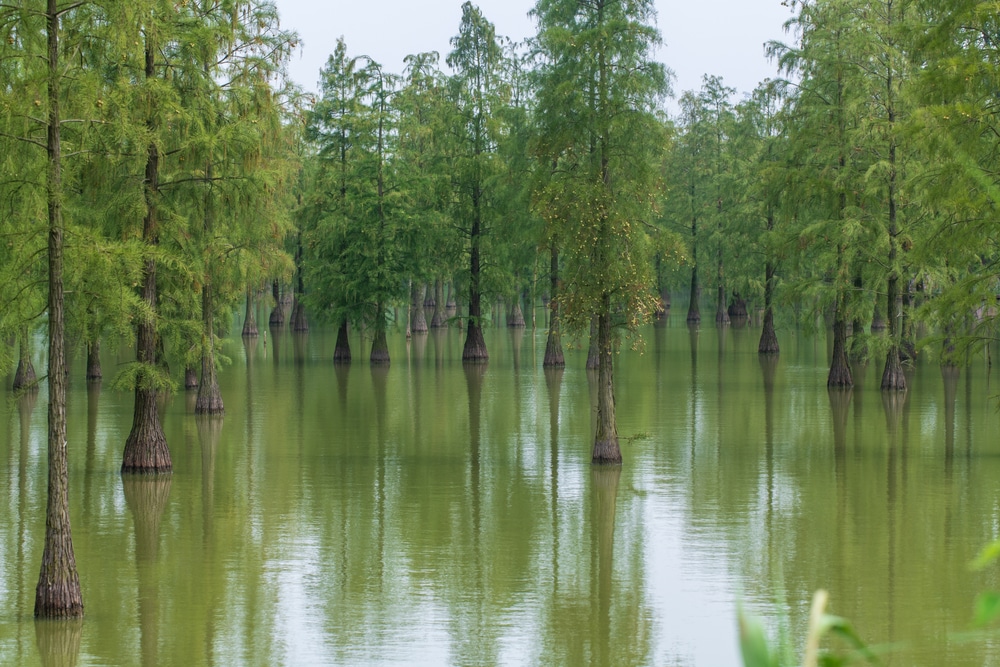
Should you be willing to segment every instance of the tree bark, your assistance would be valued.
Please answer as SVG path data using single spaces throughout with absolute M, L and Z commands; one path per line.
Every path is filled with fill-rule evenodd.
M 252 295 L 252 287 L 248 285 L 246 292 L 246 300 L 244 324 L 241 335 L 245 338 L 254 338 L 259 335 L 259 331 L 255 317 L 253 300 Z
M 285 316 L 282 304 L 279 283 L 275 279 L 272 284 L 272 295 L 275 304 L 269 316 L 269 327 L 280 327 L 284 325 L 285 321 Z
M 520 302 L 520 297 L 516 295 L 512 298 L 512 303 L 507 323 L 508 328 L 525 328 L 526 324 Z
M 543 364 L 544 368 L 565 368 L 564 352 L 561 343 L 561 336 L 558 299 L 559 287 L 559 254 L 557 245 L 553 242 L 550 252 L 550 297 L 549 306 L 550 312 L 549 327 Z
M 480 246 L 481 226 L 478 196 L 474 196 L 474 219 L 471 231 L 469 311 L 467 335 L 463 350 L 463 362 L 472 363 L 483 363 L 488 361 L 489 357 L 482 329 L 481 293 L 480 288 Z
M 83 616 L 83 603 L 72 540 L 69 507 L 66 415 L 66 394 L 63 262 L 63 225 L 61 215 L 61 124 L 59 100 L 61 78 L 59 59 L 59 14 L 56 0 L 47 0 L 46 17 L 48 68 L 47 92 L 48 98 L 47 159 L 48 265 L 49 278 L 48 295 L 49 350 L 48 367 L 49 394 L 47 443 L 48 455 L 48 478 L 45 539 L 33 614 L 42 618 L 67 618 Z
M 589 345 L 586 366 L 586 370 L 598 370 L 600 362 L 597 322 L 599 318 L 595 317 L 591 320 Z
M 725 288 L 720 284 L 717 289 L 717 299 L 716 324 L 724 326 L 730 324 L 731 320 L 726 306 L 725 297 Z M 720 274 L 721 272 L 721 262 L 720 264 Z
M 603 294 L 601 311 L 597 319 L 597 337 L 599 364 L 598 369 L 597 404 L 597 424 L 592 459 L 593 464 L 622 464 L 622 459 L 619 444 L 616 421 L 613 379 L 613 368 L 610 297 Z

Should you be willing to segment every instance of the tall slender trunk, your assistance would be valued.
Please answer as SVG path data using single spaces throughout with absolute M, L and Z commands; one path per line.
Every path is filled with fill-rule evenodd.
M 906 382 L 900 358 L 901 326 L 897 303 L 899 296 L 898 244 L 897 203 L 896 192 L 897 180 L 895 120 L 893 64 L 890 59 L 887 81 L 887 110 L 889 130 L 889 146 L 888 159 L 889 167 L 888 200 L 889 273 L 887 289 L 887 319 L 890 345 L 887 355 L 880 388 L 885 391 L 902 391 L 906 389 Z M 892 4 L 890 0 L 887 10 L 890 29 L 892 22 Z
M 478 188 L 474 192 L 473 201 L 474 211 L 471 231 L 470 272 L 468 323 L 467 335 L 463 350 L 463 362 L 478 363 L 488 362 L 489 357 L 482 329 L 481 293 L 480 289 L 481 269 L 480 246 L 482 231 L 481 227 L 480 194 Z
M 565 368 L 564 352 L 561 343 L 561 337 L 558 296 L 559 292 L 559 254 L 557 242 L 553 239 L 550 250 L 550 299 L 549 306 L 550 310 L 549 327 L 545 353 L 542 367 L 553 368 Z
M 269 327 L 280 327 L 284 325 L 285 321 L 285 316 L 281 298 L 281 293 L 278 281 L 275 279 L 272 283 L 272 295 L 274 302 L 274 306 L 269 317 Z
M 444 288 L 442 279 L 437 279 L 434 284 L 435 297 L 434 300 L 434 310 L 430 326 L 432 328 L 442 328 L 447 326 L 446 304 L 444 297 Z
M 198 394 L 195 405 L 195 414 L 224 414 L 224 405 L 218 384 L 214 350 L 214 322 L 213 289 L 211 285 L 207 283 L 203 286 L 202 301 L 202 308 L 204 332 L 201 361 L 201 378 Z
M 66 414 L 66 395 L 63 263 L 63 225 L 61 215 L 62 186 L 61 181 L 61 149 L 59 92 L 61 80 L 59 58 L 59 18 L 56 0 L 47 0 L 46 19 L 48 65 L 47 78 L 48 111 L 47 146 L 48 267 L 49 273 L 48 298 L 49 346 L 48 370 L 49 394 L 47 447 L 48 451 L 48 479 L 45 540 L 35 599 L 34 616 L 46 618 L 83 616 L 83 603 L 72 540 L 69 507 Z
M 304 288 L 303 271 L 302 269 L 303 259 L 302 235 L 300 231 L 297 236 L 297 245 L 295 258 L 296 276 L 296 287 L 293 291 L 293 305 L 291 322 L 293 331 L 301 333 L 308 332 L 309 328 L 305 308 L 303 302 Z M 301 194 L 299 197 L 299 203 L 301 206 Z
M 692 216 L 691 224 L 692 244 L 692 261 L 693 259 L 691 278 L 689 307 L 686 321 L 690 324 L 700 323 L 701 320 L 699 302 L 700 296 L 700 288 L 698 272 L 697 220 L 697 216 Z M 694 184 L 691 187 L 691 197 L 694 198 Z
M 766 260 L 765 271 L 765 310 L 763 327 L 758 347 L 759 354 L 779 354 L 779 346 L 774 325 L 773 306 L 773 295 L 776 278 L 776 267 L 770 257 Z M 774 227 L 774 216 L 769 214 L 767 220 L 767 228 L 770 233 Z
M 381 303 L 377 305 L 377 314 L 374 326 L 373 336 L 370 357 L 370 364 L 375 365 L 386 365 L 390 363 L 390 357 L 387 343 L 385 318 L 384 314 L 385 306 Z
M 598 367 L 597 406 L 597 424 L 592 459 L 594 464 L 622 464 L 622 459 L 617 432 L 613 380 L 613 367 L 610 296 L 605 293 L 602 297 L 602 304 L 597 325 L 597 339 L 599 363 Z
M 159 244 L 158 205 L 159 152 L 156 143 L 151 142 L 148 147 L 145 174 L 145 196 L 147 210 L 143 227 L 143 240 L 149 250 L 144 266 L 141 297 L 149 310 L 149 317 L 142 318 L 138 325 L 136 358 L 141 367 L 136 381 L 133 425 L 126 440 L 121 471 L 125 473 L 163 473 L 172 471 L 171 457 L 157 407 L 157 390 L 155 384 L 155 369 L 157 362 L 157 297 L 156 262 L 152 250 Z M 151 80 L 155 76 L 154 61 L 155 47 L 149 43 L 147 35 L 146 52 L 146 78 Z
M 101 380 L 103 376 L 100 355 L 100 338 L 96 338 L 87 344 L 87 363 L 86 378 L 88 382 L 93 382 Z
M 425 302 L 424 295 L 424 284 L 414 281 L 411 286 L 410 333 L 428 333 L 428 328 L 424 306 Z

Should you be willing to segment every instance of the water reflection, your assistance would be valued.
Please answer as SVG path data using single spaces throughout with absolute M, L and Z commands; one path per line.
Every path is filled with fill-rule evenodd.
M 43 667 L 74 667 L 78 663 L 84 622 L 82 618 L 66 620 L 38 620 L 34 622 L 35 628 L 36 643 Z

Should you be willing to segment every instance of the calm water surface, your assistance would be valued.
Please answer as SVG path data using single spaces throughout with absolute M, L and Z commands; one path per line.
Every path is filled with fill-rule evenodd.
M 994 637 L 966 638 L 976 593 L 1000 585 L 995 571 L 971 572 L 967 564 L 1000 530 L 1000 419 L 984 358 L 948 374 L 926 359 L 915 365 L 906 397 L 886 401 L 878 389 L 880 366 L 858 371 L 854 392 L 827 394 L 827 339 L 781 331 L 782 354 L 775 364 L 762 364 L 755 352 L 759 329 L 691 331 L 676 316 L 666 327 L 647 329 L 644 352 L 625 351 L 616 366 L 617 406 L 625 465 L 619 469 L 591 468 L 592 382 L 584 370 L 585 351 L 568 349 L 565 372 L 543 373 L 544 331 L 487 331 L 491 360 L 487 368 L 462 368 L 460 331 L 391 339 L 392 367 L 373 371 L 358 338 L 353 336 L 354 366 L 333 368 L 334 331 L 229 343 L 221 384 L 227 412 L 223 420 L 193 416 L 193 395 L 179 394 L 164 405 L 164 421 L 176 472 L 162 479 L 123 479 L 117 472 L 132 413 L 132 395 L 83 384 L 83 359 L 75 363 L 69 397 L 71 502 L 74 538 L 87 615 L 82 625 L 36 624 L 31 617 L 44 528 L 46 395 L 7 401 L 0 419 L 0 664 L 57 664 L 68 651 L 80 665 L 737 665 L 737 602 L 800 645 L 812 592 L 827 587 L 833 612 L 851 619 L 870 642 L 896 644 L 892 665 L 979 665 L 1000 663 L 1000 641 Z M 129 357 L 125 350 L 104 356 L 106 376 Z

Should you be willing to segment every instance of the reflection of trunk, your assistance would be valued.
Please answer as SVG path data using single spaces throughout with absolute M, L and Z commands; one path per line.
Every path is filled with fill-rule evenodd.
M 351 354 L 348 331 L 348 322 L 346 318 L 341 320 L 338 330 L 334 355 L 334 364 L 349 364 L 352 358 Z
M 43 667 L 73 667 L 77 664 L 80 650 L 83 626 L 83 619 L 62 619 L 46 622 L 38 622 L 34 624 L 37 647 Z
M 464 371 L 467 387 L 469 412 L 470 454 L 470 478 L 474 536 L 477 541 L 480 533 L 481 509 L 480 486 L 480 446 L 481 440 L 480 425 L 482 388 L 487 367 L 486 363 L 472 366 L 465 366 Z
M 126 476 L 122 478 L 125 501 L 133 516 L 135 532 L 135 549 L 138 580 L 138 603 L 140 632 L 141 664 L 148 666 L 157 666 L 160 653 L 158 637 L 159 627 L 159 581 L 156 570 L 158 562 L 159 532 L 160 519 L 168 501 L 172 476 L 145 477 L 141 476 Z
M 841 292 L 837 297 L 836 309 L 834 318 L 833 335 L 834 339 L 831 365 L 827 382 L 828 387 L 853 387 L 853 379 L 846 355 L 846 318 L 844 313 L 845 307 L 845 295 Z
M 202 509 L 203 542 L 207 547 L 211 542 L 214 524 L 214 502 L 215 496 L 214 487 L 216 449 L 224 422 L 223 418 L 213 417 L 198 417 L 197 422 L 198 437 L 201 449 Z
M 844 458 L 846 454 L 846 437 L 847 421 L 853 393 L 851 388 L 842 388 L 832 387 L 827 390 L 831 408 L 833 433 L 834 437 L 834 452 L 838 470 L 842 469 Z
M 374 325 L 372 344 L 370 356 L 370 363 L 377 365 L 390 363 L 390 359 L 386 336 L 386 328 L 383 304 L 378 304 L 377 309 L 377 316 Z
M 614 570 L 613 565 L 616 500 L 621 471 L 619 467 L 600 467 L 592 469 L 591 474 L 593 499 L 592 504 L 592 534 L 595 547 L 592 552 L 592 557 L 596 558 L 597 578 L 597 593 L 595 597 L 597 605 L 596 623 L 598 628 L 597 646 L 598 664 L 603 665 L 615 664 L 611 654 L 612 635 L 611 630 L 612 620 L 611 615 L 612 599 L 614 595 Z
M 620 464 L 622 460 L 619 444 L 616 421 L 613 379 L 613 368 L 610 297 L 606 293 L 602 298 L 602 306 L 598 321 L 598 346 L 599 362 L 597 396 L 598 400 L 597 413 L 597 423 L 592 461 L 597 464 Z
M 19 336 L 19 359 L 13 383 L 13 389 L 17 391 L 25 389 L 37 389 L 37 375 L 31 360 L 30 349 L 30 336 L 27 327 L 23 327 Z
M 591 318 L 590 333 L 590 339 L 586 367 L 589 370 L 595 370 L 599 368 L 600 359 L 598 343 L 597 322 L 597 317 Z
M 954 455 L 955 437 L 955 413 L 958 381 L 960 374 L 960 367 L 953 365 L 942 365 L 941 370 L 944 387 L 945 431 L 945 473 L 950 479 Z
M 558 248 L 553 240 L 550 252 L 550 301 L 549 306 L 550 310 L 549 327 L 543 366 L 549 368 L 563 368 L 565 364 L 563 349 L 561 343 L 561 337 L 558 300 L 559 286 L 558 264 L 559 260 Z
M 241 337 L 257 337 L 259 332 L 255 316 L 252 294 L 252 287 L 248 285 L 246 292 L 245 319 Z
M 87 344 L 87 362 L 86 379 L 90 382 L 100 381 L 103 377 L 100 357 L 100 339 L 96 338 Z

